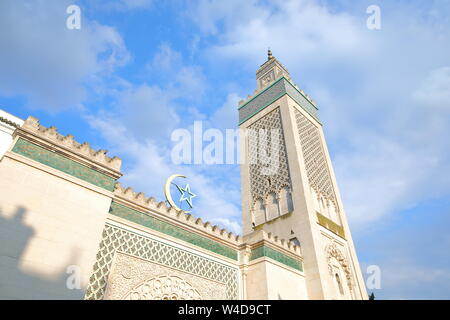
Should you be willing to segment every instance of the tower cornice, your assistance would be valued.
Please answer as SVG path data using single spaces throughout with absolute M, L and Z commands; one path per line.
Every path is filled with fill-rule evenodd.
M 238 108 L 239 112 L 239 125 L 240 125 L 264 109 L 283 96 L 287 95 L 290 97 L 320 124 L 320 121 L 318 115 L 318 109 L 313 100 L 288 79 L 282 76 L 271 84 L 260 91 L 249 97 L 247 101 L 243 101 Z

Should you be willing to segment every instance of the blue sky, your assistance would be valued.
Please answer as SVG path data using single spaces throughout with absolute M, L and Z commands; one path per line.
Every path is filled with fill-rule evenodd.
M 369 265 L 379 265 L 382 273 L 381 289 L 373 291 L 378 299 L 450 298 L 450 234 L 447 230 L 450 220 L 450 142 L 450 5 L 448 1 L 312 1 L 153 1 L 149 0 L 93 1 L 5 1 L 0 2 L 0 108 L 23 118 L 33 114 L 46 126 L 55 125 L 62 134 L 72 133 L 79 142 L 89 141 L 95 148 L 107 148 L 110 156 L 117 155 L 123 159 L 123 184 L 162 200 L 164 180 L 175 171 L 189 175 L 191 187 L 198 195 L 194 214 L 240 233 L 240 192 L 239 167 L 235 165 L 191 165 L 177 166 L 171 163 L 171 131 L 177 128 L 191 128 L 195 120 L 202 120 L 206 128 L 234 128 L 237 122 L 237 103 L 255 90 L 255 71 L 265 61 L 267 48 L 288 68 L 295 82 L 317 102 L 338 182 L 363 270 Z M 81 30 L 66 29 L 67 8 L 72 3 L 81 7 Z M 366 8 L 373 3 L 381 8 L 381 30 L 368 30 Z

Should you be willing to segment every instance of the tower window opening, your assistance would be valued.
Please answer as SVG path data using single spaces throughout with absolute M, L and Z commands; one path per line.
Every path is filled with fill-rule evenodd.
M 291 238 L 290 241 L 292 243 L 297 246 L 300 246 L 300 242 L 297 237 L 293 237 L 295 238 Z

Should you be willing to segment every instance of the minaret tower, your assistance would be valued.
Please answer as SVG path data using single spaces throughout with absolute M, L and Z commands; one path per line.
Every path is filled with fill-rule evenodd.
M 257 90 L 245 101 L 239 103 L 239 126 L 246 134 L 241 137 L 241 148 L 244 157 L 241 169 L 243 223 L 244 236 L 260 229 L 300 245 L 304 261 L 304 268 L 308 297 L 312 299 L 367 299 L 367 294 L 336 181 L 315 102 L 294 84 L 287 69 L 268 50 L 268 60 L 256 72 Z

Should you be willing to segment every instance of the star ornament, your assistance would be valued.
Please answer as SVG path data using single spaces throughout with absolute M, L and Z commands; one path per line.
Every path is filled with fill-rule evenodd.
M 185 188 L 178 187 L 178 189 L 180 192 L 181 193 L 180 202 L 185 201 L 187 202 L 191 209 L 193 207 L 192 200 L 192 198 L 196 197 L 197 195 L 191 192 L 190 187 L 188 183 L 185 187 Z

